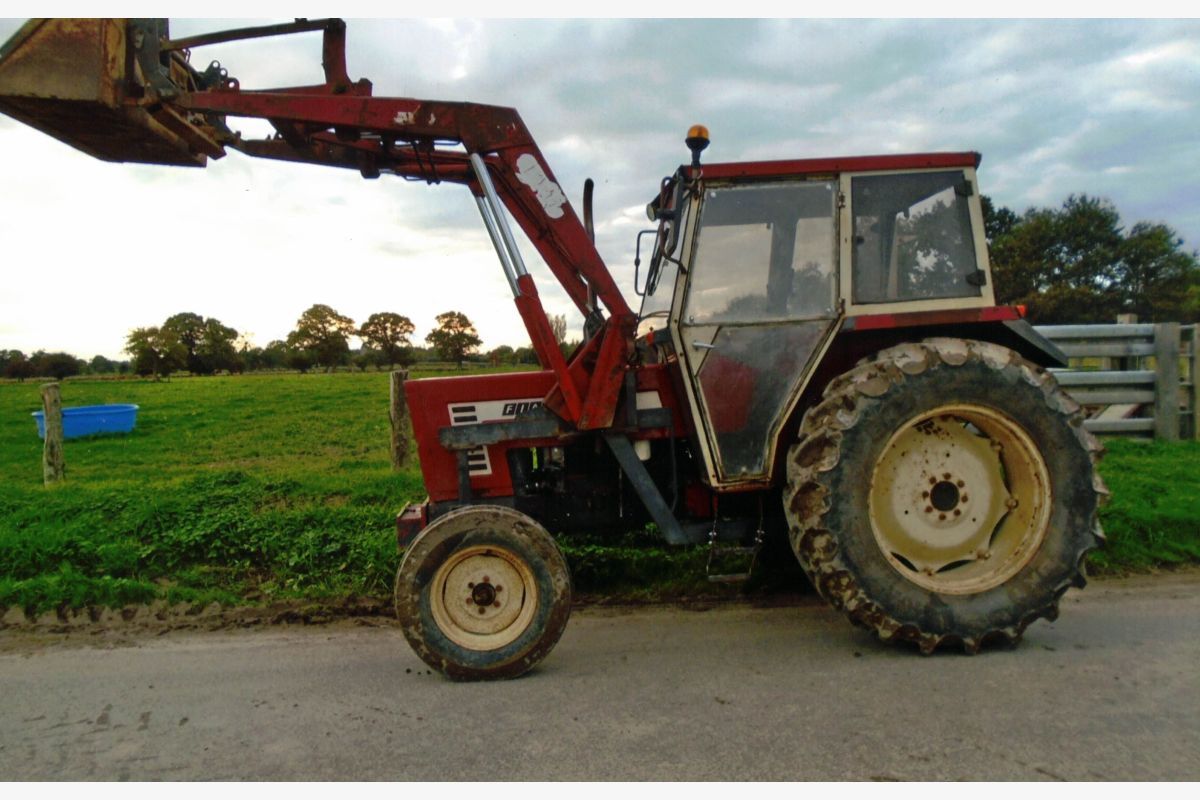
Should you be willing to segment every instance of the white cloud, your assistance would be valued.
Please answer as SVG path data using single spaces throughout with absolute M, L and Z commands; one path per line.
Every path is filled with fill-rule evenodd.
M 1193 41 L 1181 40 L 1174 41 L 1125 56 L 1120 59 L 1123 64 L 1137 68 L 1153 65 L 1160 65 L 1164 62 L 1176 62 L 1176 67 L 1196 69 L 1197 60 L 1200 56 L 1200 47 Z

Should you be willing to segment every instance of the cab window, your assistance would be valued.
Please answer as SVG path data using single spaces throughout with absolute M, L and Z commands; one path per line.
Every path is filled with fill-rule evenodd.
M 687 324 L 701 325 L 731 322 L 779 321 L 832 316 L 836 297 L 835 185 L 831 182 L 790 182 L 710 188 L 706 190 L 701 212 L 685 318 Z
M 853 227 L 852 276 L 854 304 L 863 304 L 981 296 L 982 280 L 977 261 L 968 203 L 971 186 L 961 170 L 929 173 L 856 176 L 851 180 Z

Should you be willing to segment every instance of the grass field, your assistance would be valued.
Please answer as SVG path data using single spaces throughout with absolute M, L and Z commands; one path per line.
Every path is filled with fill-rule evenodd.
M 67 481 L 47 490 L 41 483 L 41 444 L 30 412 L 40 408 L 39 384 L 0 384 L 0 604 L 41 610 L 62 605 L 120 605 L 163 598 L 169 601 L 251 603 L 280 598 L 341 598 L 349 595 L 388 596 L 398 560 L 394 537 L 394 515 L 407 502 L 424 496 L 416 464 L 398 474 L 389 467 L 386 373 L 276 374 L 149 381 L 69 381 L 63 384 L 64 405 L 139 403 L 138 427 L 131 435 L 67 441 Z M 1200 494 L 1200 444 L 1114 442 L 1101 469 L 1115 497 L 1103 514 L 1110 547 L 1093 559 L 1094 570 L 1113 572 L 1200 561 L 1200 540 L 1195 523 L 1195 500 Z M 660 548 L 642 534 L 617 541 L 563 540 L 577 589 L 584 592 L 675 593 L 703 589 L 704 551 Z M 767 583 L 799 581 L 799 573 L 784 550 L 775 567 L 766 568 Z

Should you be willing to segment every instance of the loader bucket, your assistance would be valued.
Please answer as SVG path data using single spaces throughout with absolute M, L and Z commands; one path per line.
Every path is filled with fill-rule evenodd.
M 37 19 L 29 21 L 0 48 L 0 111 L 97 158 L 107 161 L 204 167 L 208 156 L 220 157 L 224 150 L 217 140 L 217 130 L 202 118 L 190 117 L 159 101 L 163 89 L 168 96 L 175 88 L 170 81 L 187 77 L 182 63 L 157 63 L 157 40 L 147 41 L 147 30 L 166 32 L 166 20 L 140 20 L 138 27 L 123 19 Z M 148 47 L 156 61 L 148 61 L 143 48 Z M 143 64 L 156 74 L 151 81 Z

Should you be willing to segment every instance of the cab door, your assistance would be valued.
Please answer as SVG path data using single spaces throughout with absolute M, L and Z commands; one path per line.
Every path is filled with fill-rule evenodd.
M 818 356 L 833 332 L 837 319 L 837 181 L 832 179 L 708 185 L 703 189 L 686 278 L 681 281 L 682 299 L 674 306 L 672 335 L 684 369 L 711 484 L 718 486 L 768 483 L 778 434 Z

